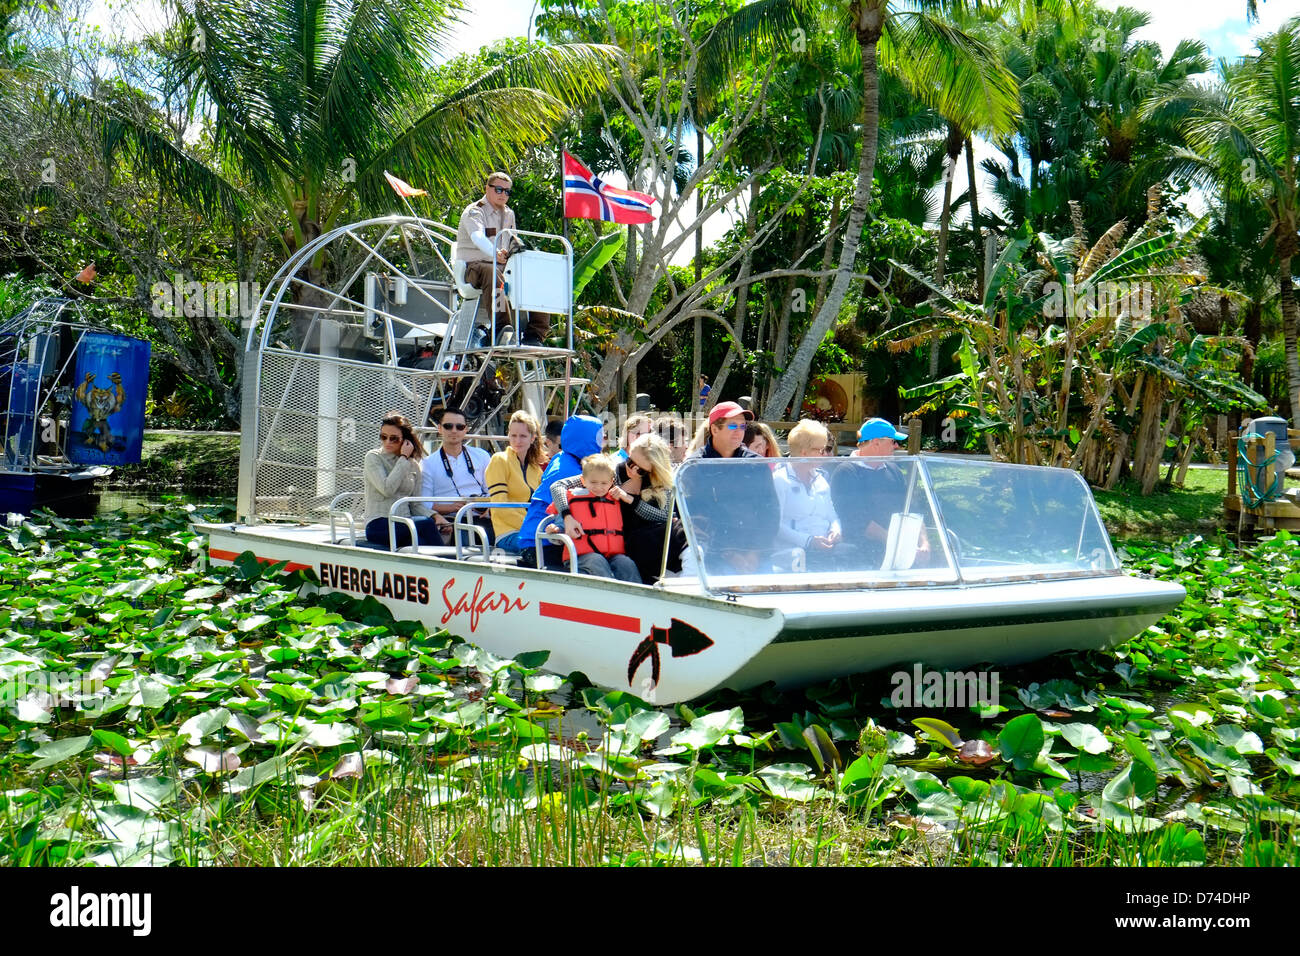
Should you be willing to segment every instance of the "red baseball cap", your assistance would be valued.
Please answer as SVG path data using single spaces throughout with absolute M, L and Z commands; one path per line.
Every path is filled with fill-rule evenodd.
M 724 402 L 715 406 L 709 414 L 708 421 L 711 426 L 721 420 L 742 414 L 747 422 L 755 420 L 752 412 L 743 408 L 735 402 Z

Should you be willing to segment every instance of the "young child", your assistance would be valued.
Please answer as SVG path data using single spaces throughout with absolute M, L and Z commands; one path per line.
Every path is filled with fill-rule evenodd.
M 569 488 L 567 494 L 569 514 L 578 524 L 578 533 L 574 537 L 579 569 L 583 573 L 637 583 L 642 582 L 634 561 L 626 555 L 624 546 L 621 502 L 633 503 L 632 496 L 616 485 L 616 467 L 608 455 L 594 454 L 582 459 L 581 485 Z M 551 505 L 547 513 L 557 513 L 555 505 Z

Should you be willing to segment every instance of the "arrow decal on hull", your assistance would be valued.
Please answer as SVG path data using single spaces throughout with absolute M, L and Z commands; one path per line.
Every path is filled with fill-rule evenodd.
M 660 676 L 660 664 L 659 644 L 667 644 L 674 658 L 697 654 L 713 645 L 713 641 L 696 628 L 673 617 L 669 628 L 652 627 L 650 634 L 638 644 L 629 661 L 628 684 L 632 688 L 637 670 L 648 657 L 651 662 L 651 687 L 657 686 Z

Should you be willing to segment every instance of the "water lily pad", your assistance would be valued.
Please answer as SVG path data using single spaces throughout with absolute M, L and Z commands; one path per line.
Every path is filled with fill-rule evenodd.
M 186 750 L 184 756 L 186 760 L 199 766 L 204 772 L 212 774 L 237 770 L 241 765 L 241 760 L 237 752 L 233 750 L 224 750 L 213 747 L 201 747 Z
M 1075 749 L 1092 754 L 1100 754 L 1112 749 L 1112 742 L 1093 725 L 1084 723 L 1073 723 L 1062 725 L 1061 736 Z
M 671 739 L 673 744 L 695 750 L 705 749 L 721 742 L 731 733 L 742 731 L 744 727 L 743 710 L 737 707 L 730 710 L 711 713 L 692 720 L 689 728 L 674 735 Z
M 963 739 L 959 731 L 951 725 L 944 721 L 936 718 L 924 717 L 913 719 L 912 723 L 926 733 L 927 736 L 948 749 L 957 750 L 963 745 Z
M 357 752 L 351 752 L 343 755 L 329 776 L 335 779 L 350 778 L 360 778 L 364 773 L 364 762 L 361 754 Z
M 669 730 L 671 725 L 668 716 L 660 711 L 654 710 L 647 710 L 636 713 L 628 720 L 624 726 L 625 731 L 630 734 L 635 734 L 641 741 L 653 741 Z
M 46 744 L 37 749 L 34 754 L 38 759 L 29 766 L 29 770 L 37 770 L 52 766 L 84 751 L 90 744 L 92 740 L 92 735 L 63 738 Z
M 808 802 L 816 796 L 817 788 L 812 779 L 812 772 L 805 764 L 773 764 L 758 771 L 757 776 L 763 781 L 774 796 L 799 802 Z
M 118 802 L 128 806 L 151 811 L 161 809 L 175 799 L 179 791 L 178 783 L 173 779 L 162 777 L 140 777 L 112 784 L 114 797 Z
M 1222 743 L 1237 753 L 1243 755 L 1258 755 L 1264 752 L 1263 742 L 1255 733 L 1233 724 L 1214 726 L 1213 731 Z
M 1004 759 L 1013 763 L 1017 769 L 1026 769 L 1034 763 L 1046 740 L 1041 720 L 1035 714 L 1024 714 L 1008 722 L 999 735 L 999 747 Z
M 985 740 L 969 740 L 963 742 L 956 755 L 958 762 L 974 766 L 983 766 L 997 759 L 997 755 Z

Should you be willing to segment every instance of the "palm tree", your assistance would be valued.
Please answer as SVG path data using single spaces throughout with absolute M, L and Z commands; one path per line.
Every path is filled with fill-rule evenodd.
M 851 0 L 840 14 L 840 30 L 845 39 L 856 44 L 860 60 L 862 92 L 861 147 L 854 196 L 847 218 L 845 237 L 834 282 L 788 366 L 767 399 L 763 414 L 767 419 L 778 419 L 789 405 L 799 382 L 805 379 L 817 349 L 837 317 L 852 280 L 856 256 L 870 198 L 879 134 L 879 72 L 882 67 L 903 76 L 920 101 L 971 128 L 987 126 L 999 132 L 1010 131 L 1018 101 L 1014 78 L 994 62 L 989 48 L 936 15 L 954 10 L 975 10 L 988 5 L 974 0 L 915 0 L 905 5 L 897 0 Z M 714 56 L 727 61 L 742 47 L 764 42 L 788 46 L 798 31 L 815 21 L 816 0 L 756 0 L 719 25 Z
M 1300 421 L 1300 355 L 1297 351 L 1298 308 L 1292 274 L 1292 260 L 1300 250 L 1300 196 L 1297 192 L 1297 158 L 1300 154 L 1300 17 L 1259 41 L 1259 53 L 1236 64 L 1220 64 L 1223 84 L 1191 99 L 1191 111 L 1183 126 L 1196 155 L 1186 157 L 1189 171 L 1222 186 L 1230 197 L 1249 197 L 1268 214 L 1269 228 L 1264 240 L 1276 260 L 1292 422 Z
M 358 4 L 337 0 L 188 0 L 181 23 L 171 36 L 170 81 L 193 89 L 191 107 L 211 120 L 220 163 L 209 166 L 164 131 L 134 122 L 103 104 L 81 103 L 102 117 L 107 152 L 124 150 L 137 170 L 157 176 L 166 190 L 201 209 L 247 215 L 259 196 L 290 217 L 292 244 L 301 243 L 309 222 L 326 231 L 358 199 L 372 208 L 389 196 L 382 174 L 386 167 L 451 199 L 477 191 L 487 170 L 511 166 L 529 149 L 543 142 L 576 102 L 606 87 L 617 49 L 587 44 L 537 47 L 446 93 L 430 70 L 458 10 L 442 0 L 371 0 Z

